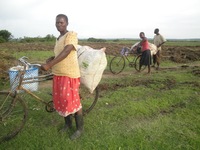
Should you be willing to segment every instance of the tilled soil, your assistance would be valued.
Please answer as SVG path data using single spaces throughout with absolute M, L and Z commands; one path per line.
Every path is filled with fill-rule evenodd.
M 9 54 L 13 51 L 27 51 L 32 50 L 30 51 L 45 50 L 43 51 L 49 50 L 47 51 L 53 50 L 54 46 L 54 44 L 36 43 L 16 43 L 18 44 L 12 43 L 1 43 L 0 46 L 0 57 L 1 61 L 0 66 L 0 77 L 1 79 L 3 75 L 4 77 L 4 71 L 8 69 L 16 60 Z M 166 46 L 164 45 L 162 49 L 162 59 L 168 59 L 173 61 L 177 63 L 185 63 L 200 60 L 200 46 L 191 46 L 193 47 L 187 46 L 186 47 L 180 46 L 175 46 L 177 47 L 171 46 Z M 102 43 L 98 42 L 94 43 L 88 43 L 87 41 L 87 45 L 95 49 L 99 49 L 103 47 L 106 47 L 106 54 L 109 55 L 115 55 L 119 54 L 123 46 L 130 47 L 133 45 L 129 44 L 125 45 L 124 44 L 116 43 Z M 193 72 L 196 74 L 199 74 L 199 70 L 197 70 Z M 84 45 L 84 43 L 79 43 L 80 45 Z M 5 52 L 4 49 L 8 49 Z
M 187 62 L 200 60 L 200 46 L 185 46 L 187 47 L 181 46 L 175 46 L 177 47 L 171 46 L 163 46 L 162 49 L 162 55 L 164 59 L 169 59 L 178 63 L 185 63 Z M 132 46 L 131 44 L 127 45 L 114 43 L 88 43 L 88 46 L 90 46 L 94 48 L 99 48 L 106 47 L 106 53 L 109 55 L 115 55 L 119 54 L 120 50 L 125 46 L 127 47 L 131 47 Z

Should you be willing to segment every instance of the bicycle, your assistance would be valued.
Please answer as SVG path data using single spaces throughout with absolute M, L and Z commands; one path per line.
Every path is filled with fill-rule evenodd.
M 26 59 L 26 57 L 23 57 L 19 59 L 20 64 L 22 64 L 21 69 L 19 69 L 11 84 L 11 90 L 8 90 L 0 91 L 0 132 L 1 130 L 0 137 L 0 143 L 11 139 L 17 135 L 23 128 L 27 120 L 28 112 L 27 106 L 22 97 L 25 94 L 31 95 L 36 100 L 44 104 L 47 112 L 54 112 L 55 110 L 53 105 L 53 101 L 51 99 L 48 103 L 42 98 L 35 94 L 36 93 L 33 92 L 38 90 L 33 88 L 35 88 L 35 84 L 30 88 L 27 86 L 29 85 L 49 80 L 52 80 L 54 74 L 47 72 L 47 74 L 42 75 L 38 75 L 30 77 L 27 72 L 27 68 L 29 68 L 37 70 L 41 65 L 39 64 L 33 64 L 29 63 Z M 83 85 L 81 84 L 79 93 L 81 98 L 84 115 L 88 114 L 94 107 L 97 102 L 99 94 L 98 90 L 98 86 L 93 93 L 90 93 L 88 89 Z
M 129 66 L 129 67 L 133 67 L 137 70 L 135 71 L 143 71 L 146 67 L 147 66 L 142 66 L 140 70 L 139 69 L 140 60 L 141 56 L 140 48 L 137 49 L 136 52 L 132 51 L 131 49 L 127 47 L 123 47 L 120 53 L 120 55 L 115 56 L 111 59 L 109 69 L 110 67 L 110 70 L 113 74 L 117 74 L 121 73 L 124 69 L 126 65 L 127 61 Z

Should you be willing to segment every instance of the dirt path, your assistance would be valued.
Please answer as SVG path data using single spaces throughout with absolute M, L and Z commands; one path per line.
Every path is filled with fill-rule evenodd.
M 160 69 L 158 70 L 155 68 L 151 68 L 151 70 L 152 74 L 156 73 L 160 71 L 174 71 L 178 70 L 177 71 L 185 69 L 192 69 L 192 73 L 195 75 L 200 77 L 200 64 L 192 64 L 186 65 L 188 64 L 184 64 L 175 66 L 167 67 L 160 67 Z M 147 72 L 146 68 L 144 71 L 140 72 L 137 72 L 133 67 L 133 71 L 122 71 L 121 73 L 117 74 L 113 74 L 109 71 L 104 72 L 103 77 L 104 78 L 111 78 L 113 79 L 127 76 L 132 75 L 146 75 L 146 70 Z

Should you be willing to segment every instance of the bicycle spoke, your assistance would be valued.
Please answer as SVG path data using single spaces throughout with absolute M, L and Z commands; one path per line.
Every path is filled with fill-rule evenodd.
M 0 93 L 0 108 L 1 106 L 0 113 L 0 143 L 4 141 L 10 140 L 12 138 L 17 135 L 24 125 L 27 117 L 27 111 L 25 103 L 20 99 L 16 99 L 16 98 L 9 95 L 9 92 L 3 92 L 5 93 Z M 7 100 L 6 98 L 7 96 Z
M 95 105 L 98 99 L 98 88 L 97 88 L 92 92 L 94 93 L 90 93 L 88 89 L 83 85 L 81 85 L 80 90 L 80 96 L 83 109 L 83 111 L 84 115 L 85 115 L 91 111 Z
M 140 62 L 141 56 L 140 54 L 139 57 L 138 55 L 135 61 L 135 68 L 137 71 L 142 71 L 147 67 L 143 65 L 140 70 L 139 69 Z
M 110 65 L 110 71 L 114 74 L 118 74 L 123 71 L 123 70 L 125 66 L 125 60 L 123 56 L 116 56 L 111 60 Z

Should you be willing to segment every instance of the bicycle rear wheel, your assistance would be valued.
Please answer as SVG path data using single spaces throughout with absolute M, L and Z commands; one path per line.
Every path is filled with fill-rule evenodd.
M 125 67 L 125 60 L 123 56 L 116 56 L 113 58 L 112 59 L 110 63 L 110 71 L 114 74 L 118 74 L 123 71 L 123 70 Z
M 79 90 L 82 106 L 83 110 L 83 114 L 85 115 L 87 114 L 93 109 L 97 102 L 98 101 L 99 93 L 98 87 L 92 92 L 94 93 L 90 93 L 90 92 L 87 87 L 86 87 L 83 85 L 80 86 L 80 92 Z
M 142 65 L 141 70 L 139 70 L 140 63 L 141 55 L 142 54 L 138 55 L 135 61 L 135 66 L 134 66 L 137 72 L 138 71 L 143 71 L 146 67 L 147 66 Z
M 27 118 L 27 109 L 26 105 L 22 99 L 16 97 L 15 94 L 13 94 L 9 92 L 0 92 L 0 131 L 0 143 L 11 139 L 17 135 L 21 130 L 24 126 Z

